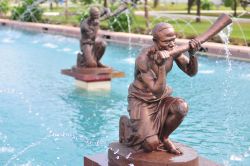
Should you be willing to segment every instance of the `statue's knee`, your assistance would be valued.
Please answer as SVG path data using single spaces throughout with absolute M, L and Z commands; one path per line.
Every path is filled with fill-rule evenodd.
M 104 47 L 105 48 L 107 46 L 107 42 L 103 40 L 102 40 L 101 44 L 103 48 Z
M 95 45 L 101 48 L 105 48 L 107 45 L 106 41 L 99 39 L 98 38 L 95 42 Z
M 176 103 L 177 104 L 176 107 L 176 111 L 178 114 L 179 115 L 182 117 L 185 117 L 187 115 L 188 111 L 188 104 L 182 99 L 178 99 Z
M 152 136 L 148 138 L 146 138 L 142 145 L 143 149 L 147 152 L 151 152 L 155 150 L 156 150 L 159 145 L 159 143 L 160 143 L 157 135 L 153 135 L 155 136 Z
M 97 62 L 93 61 L 89 61 L 91 60 L 87 61 L 86 66 L 87 67 L 97 67 Z

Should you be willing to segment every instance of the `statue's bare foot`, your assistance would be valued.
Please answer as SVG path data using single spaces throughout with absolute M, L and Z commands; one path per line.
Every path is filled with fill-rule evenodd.
M 165 138 L 163 142 L 164 146 L 168 152 L 174 154 L 179 155 L 183 154 L 181 150 L 177 147 L 176 147 L 172 141 L 168 138 L 166 140 Z

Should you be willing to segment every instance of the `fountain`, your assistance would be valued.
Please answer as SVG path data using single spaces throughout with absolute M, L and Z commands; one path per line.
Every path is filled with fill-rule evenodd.
M 130 84 L 128 98 L 128 110 L 130 118 L 124 115 L 120 117 L 119 128 L 119 143 L 115 142 L 109 145 L 108 156 L 108 166 L 120 166 L 133 164 L 139 166 L 156 165 L 170 165 L 183 166 L 190 165 L 197 166 L 205 164 L 199 157 L 196 151 L 191 148 L 179 143 L 173 142 L 169 139 L 169 135 L 180 125 L 189 110 L 187 104 L 183 99 L 179 98 L 171 97 L 172 89 L 166 85 L 166 75 L 172 68 L 173 63 L 175 60 L 180 69 L 188 75 L 193 76 L 197 73 L 198 63 L 194 53 L 198 51 L 202 44 L 211 38 L 232 22 L 231 18 L 223 13 L 212 26 L 203 34 L 193 39 L 187 44 L 182 45 L 176 48 L 174 43 L 176 36 L 172 25 L 167 23 L 158 23 L 152 31 L 154 44 L 143 50 L 137 58 L 135 64 L 134 82 Z M 97 163 L 90 158 L 85 157 L 85 166 Z M 189 61 L 183 53 L 189 51 Z
M 1 88 L 6 89 L 4 82 L 7 80 L 6 84 L 8 87 L 17 89 L 18 91 L 23 92 L 32 105 L 33 115 L 34 113 L 34 119 L 37 117 L 51 117 L 51 122 L 55 122 L 56 125 L 47 121 L 42 120 L 41 125 L 46 125 L 42 129 L 48 131 L 39 138 L 32 141 L 28 141 L 28 144 L 22 144 L 19 149 L 16 142 L 10 142 L 11 138 L 16 137 L 16 133 L 11 134 L 6 131 L 16 131 L 21 127 L 11 128 L 7 126 L 11 126 L 5 123 L 4 114 L 1 114 L 0 121 L 2 128 L 0 135 L 0 140 L 1 146 L 0 151 L 6 147 L 8 147 L 8 143 L 14 147 L 13 151 L 10 147 L 7 154 L 1 153 L 3 159 L 0 163 L 3 165 L 29 165 L 48 164 L 53 162 L 59 164 L 71 164 L 78 165 L 82 163 L 81 154 L 85 154 L 97 153 L 106 149 L 107 142 L 108 142 L 118 139 L 115 135 L 118 128 L 115 124 L 118 124 L 115 119 L 118 119 L 117 115 L 126 114 L 122 111 L 126 110 L 126 99 L 123 95 L 113 98 L 97 96 L 93 97 L 93 93 L 89 93 L 84 91 L 79 91 L 68 85 L 68 79 L 60 76 L 55 79 L 48 84 L 44 81 L 48 78 L 51 79 L 54 75 L 58 75 L 58 72 L 52 72 L 60 70 L 63 67 L 55 63 L 51 63 L 51 66 L 59 66 L 56 68 L 51 69 L 46 73 L 30 74 L 30 76 L 37 78 L 44 74 L 47 76 L 42 78 L 40 82 L 36 84 L 42 87 L 39 92 L 40 100 L 34 99 L 38 93 L 32 93 L 19 89 L 25 85 L 29 86 L 32 85 L 32 92 L 39 87 L 34 86 L 34 83 L 30 84 L 30 81 L 24 82 L 25 79 L 21 76 L 18 82 L 19 87 L 16 88 L 12 81 L 9 81 L 7 76 L 9 71 L 5 72 L 4 67 L 1 68 L 2 77 Z M 242 99 L 246 97 L 240 95 L 236 98 L 241 98 L 242 103 L 240 103 L 234 107 L 235 99 L 229 100 L 231 101 L 225 100 L 227 102 L 226 106 L 221 106 L 229 110 L 225 113 L 227 114 L 219 113 L 221 119 L 217 120 L 218 112 L 214 117 L 206 118 L 208 113 L 221 111 L 214 105 L 211 106 L 211 102 L 213 105 L 215 101 L 209 101 L 204 104 L 196 104 L 201 106 L 189 112 L 192 118 L 191 122 L 194 121 L 199 124 L 195 125 L 190 123 L 184 124 L 190 119 L 185 119 L 183 127 L 185 129 L 179 128 L 175 134 L 173 139 L 186 144 L 199 151 L 199 154 L 203 155 L 217 162 L 223 162 L 223 164 L 232 164 L 243 165 L 243 163 L 247 164 L 247 161 L 249 153 L 249 145 L 243 140 L 249 138 L 247 134 L 248 130 L 246 129 L 249 125 L 237 121 L 238 118 L 247 119 L 248 115 L 244 114 L 249 106 L 245 104 L 244 108 L 237 107 L 243 103 L 244 103 Z M 223 66 L 223 60 L 213 60 L 201 57 L 200 56 L 201 63 L 201 69 L 205 66 L 202 60 L 211 62 L 210 66 L 214 72 L 213 74 L 209 73 L 209 77 L 203 75 L 207 74 L 203 73 L 198 74 L 204 76 L 202 81 L 207 82 L 203 83 L 200 82 L 196 84 L 197 77 L 190 82 L 189 80 L 182 79 L 186 86 L 192 89 L 198 93 L 192 93 L 193 90 L 184 92 L 183 95 L 187 95 L 183 98 L 187 99 L 190 95 L 191 101 L 195 98 L 203 98 L 204 100 L 208 100 L 211 93 L 211 87 L 215 87 L 216 84 L 206 83 L 211 79 L 215 79 L 218 74 L 218 70 L 215 66 Z M 234 81 L 235 77 L 236 64 L 240 68 L 244 68 L 247 63 L 241 62 L 233 61 L 228 63 L 232 66 L 234 70 L 228 69 L 230 73 L 226 73 L 229 77 L 225 79 L 224 84 L 217 83 L 222 91 L 225 90 L 220 87 L 225 87 L 224 85 L 234 87 L 242 87 L 243 91 L 238 91 L 232 88 L 234 91 L 229 90 L 224 92 L 222 95 L 226 95 L 225 98 L 229 96 L 235 95 L 236 91 L 240 93 L 247 93 L 246 87 L 248 87 L 247 83 L 245 84 L 226 85 Z M 47 56 L 47 60 L 53 62 L 60 62 L 59 64 L 63 61 L 61 58 L 62 52 L 57 56 L 57 52 L 64 49 L 66 46 L 72 50 L 64 53 L 65 66 L 70 66 L 71 62 L 71 57 L 66 55 L 73 54 L 77 48 L 74 47 L 75 43 L 70 47 L 70 43 L 66 42 L 62 45 L 57 43 L 57 48 L 50 48 L 51 55 L 48 52 L 45 54 L 53 56 Z M 242 78 L 245 82 L 249 81 L 249 70 L 245 69 L 238 74 L 237 80 L 238 84 Z M 40 63 L 47 62 L 46 60 L 41 60 L 38 52 L 43 52 L 45 46 L 54 46 L 52 45 L 40 43 L 43 50 L 37 50 L 34 54 Z M 124 86 L 116 83 L 118 81 L 123 79 L 116 79 L 113 88 L 115 89 L 123 89 L 122 95 L 126 93 L 127 81 Z M 122 153 L 122 149 L 110 148 L 110 150 L 114 152 L 114 157 L 118 162 L 123 158 L 118 154 Z M 42 151 L 46 148 L 46 153 L 54 157 L 47 158 L 42 155 L 36 155 L 33 150 Z M 0 42 L 2 42 L 2 46 L 9 43 L 15 43 L 14 39 L 9 40 L 4 37 Z M 127 159 L 132 159 L 135 155 L 132 150 L 126 152 L 125 157 Z M 34 43 L 30 43 L 33 47 L 38 47 L 37 41 L 42 37 L 42 35 L 34 38 Z M 7 142 L 2 143 L 1 137 L 5 136 L 9 136 Z M 61 105 L 53 109 L 48 106 L 51 102 L 54 105 Z M 65 140 L 70 140 L 67 142 L 75 142 L 68 147 Z M 19 40 L 20 43 L 25 43 L 33 40 Z M 0 97 L 5 97 L 8 92 L 8 88 Z M 118 69 L 118 66 L 111 62 L 108 64 Z M 58 142 L 54 144 L 48 144 L 48 142 L 52 140 Z M 28 161 L 29 157 L 30 156 L 34 157 L 37 161 L 32 160 Z M 199 109 L 208 106 L 210 110 L 208 111 L 201 109 Z M 126 60 L 120 52 L 118 52 L 121 59 Z M 45 91 L 52 91 L 53 93 L 44 95 Z M 105 98 L 106 102 L 100 102 L 99 98 Z M 226 120 L 222 124 L 218 121 L 223 121 L 222 117 L 226 117 Z M 56 93 L 61 100 L 57 101 L 55 99 Z M 21 119 L 15 119 L 16 120 L 15 124 L 19 124 Z M 213 82 L 223 82 L 223 78 L 222 80 L 213 80 Z M 56 148 L 60 153 L 57 154 L 53 153 Z M 65 113 L 67 113 L 64 120 L 60 121 Z M 13 74 L 22 75 L 18 72 L 12 71 Z M 204 137 L 198 137 L 199 133 L 203 133 Z M 137 165 L 131 161 L 127 165 Z M 21 60 L 24 56 L 16 63 L 25 63 Z M 197 90 L 197 84 L 203 88 Z M 112 101 L 110 105 L 106 105 L 107 101 Z M 205 131 L 202 132 L 202 126 L 205 126 Z M 93 101 L 85 101 L 92 97 Z M 218 144 L 218 136 L 222 141 Z M 103 141 L 103 144 L 98 144 L 99 140 Z M 235 145 L 240 144 L 237 146 L 232 148 L 232 143 Z M 34 124 L 41 122 L 33 120 Z M 88 122 L 94 122 L 96 120 L 97 124 L 89 123 Z M 46 136 L 49 132 L 48 139 L 42 136 Z M 66 121 L 66 120 L 71 118 L 72 122 Z M 111 125 L 113 129 L 106 129 Z M 77 132 L 71 128 L 78 128 Z M 23 68 L 19 68 L 18 71 L 23 71 Z M 100 108 L 100 105 L 105 106 L 105 108 Z M 48 110 L 48 115 L 43 113 Z M 19 117 L 24 116 L 26 121 L 25 113 Z M 7 68 L 11 67 L 13 65 L 7 65 Z M 32 72 L 36 70 L 36 68 L 32 68 Z M 207 89 L 209 89 L 209 93 L 205 93 Z M 9 112 L 15 112 L 11 108 Z M 192 113 L 195 113 L 196 117 L 192 116 Z M 205 117 L 201 117 L 198 115 L 206 115 Z M 212 137 L 206 131 L 211 132 Z M 53 111 L 53 117 L 50 116 L 52 111 Z M 90 146 L 89 144 L 97 144 L 97 145 Z M 71 126 L 67 128 L 68 122 Z M 58 89 L 58 95 L 55 90 L 55 89 Z M 53 39 L 49 39 L 55 44 Z M 59 59 L 51 60 L 55 57 Z M 229 78 L 231 82 L 226 82 Z M 184 86 L 183 85 L 176 85 L 179 87 Z M 217 99 L 221 95 L 216 95 Z M 79 118 L 79 122 L 74 120 Z M 25 110 L 29 111 L 28 106 Z M 130 69 L 131 66 L 125 66 Z M 171 84 L 171 75 L 169 84 Z M 45 100 L 46 98 L 48 102 L 46 104 Z M 71 115 L 77 113 L 74 117 Z M 236 123 L 240 123 L 242 125 L 234 124 Z M 225 132 L 218 130 L 220 129 L 224 130 Z M 123 69 L 119 68 L 119 70 L 124 71 Z M 43 104 L 45 107 L 40 108 Z M 102 124 L 97 125 L 100 121 Z M 6 157 L 9 152 L 10 156 Z M 113 56 L 112 60 L 117 56 Z M 132 60 L 135 56 L 131 56 Z M 4 58 L 1 62 L 5 62 Z M 10 58 L 9 62 L 13 62 Z M 189 87 L 189 83 L 193 86 Z M 118 93 L 113 91 L 110 93 Z M 113 104 L 119 102 L 121 104 Z M 112 115 L 112 117 L 106 116 L 108 115 Z M 85 149 L 89 149 L 89 151 L 85 151 Z M 43 65 L 48 66 L 48 63 Z M 93 125 L 93 128 L 88 127 Z M 74 148 L 74 151 L 69 151 Z M 13 68 L 17 66 L 14 64 Z M 182 137 L 185 133 L 187 135 Z M 111 44 L 112 50 L 114 49 Z M 130 48 L 126 51 L 129 52 Z M 20 56 L 21 54 L 21 48 L 20 50 Z M 43 66 L 39 66 L 40 69 Z M 28 125 L 32 127 L 34 125 Z M 63 129 L 57 129 L 61 127 Z M 105 139 L 107 135 L 109 137 Z M 240 145 L 242 141 L 243 145 Z M 44 146 L 47 144 L 50 146 Z M 211 150 L 210 147 L 214 147 Z M 79 163 L 78 159 L 81 160 Z M 48 87 L 53 87 L 48 89 Z M 226 126 L 227 128 L 222 128 Z M 95 133 L 100 133 L 96 135 Z M 63 141 L 58 141 L 58 139 Z M 225 148 L 226 150 L 222 152 Z

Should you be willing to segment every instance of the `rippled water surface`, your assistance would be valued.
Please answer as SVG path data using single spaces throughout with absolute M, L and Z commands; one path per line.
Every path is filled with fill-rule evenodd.
M 106 151 L 108 143 L 118 140 L 118 122 L 120 115 L 127 114 L 127 89 L 133 78 L 134 59 L 140 49 L 116 44 L 109 43 L 107 50 L 103 59 L 103 63 L 126 73 L 126 77 L 112 80 L 112 90 L 108 92 L 88 92 L 78 89 L 74 85 L 74 79 L 60 74 L 60 69 L 69 68 L 76 62 L 76 54 L 79 49 L 79 42 L 75 39 L 42 34 L 23 32 L 0 27 L 0 152 L 0 165 L 83 165 L 82 159 L 83 155 L 89 155 Z M 174 96 L 182 96 L 189 104 L 190 110 L 188 115 L 182 124 L 171 137 L 196 149 L 201 155 L 224 165 L 250 165 L 250 159 L 250 67 L 250 63 L 232 61 L 229 68 L 228 61 L 221 59 L 211 59 L 199 56 L 199 72 L 195 77 L 191 78 L 182 73 L 175 64 L 168 78 L 168 83 L 174 90 Z

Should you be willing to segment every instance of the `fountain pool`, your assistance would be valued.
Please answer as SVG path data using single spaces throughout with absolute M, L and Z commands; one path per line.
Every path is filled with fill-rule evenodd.
M 112 80 L 112 90 L 108 92 L 89 92 L 78 89 L 73 85 L 74 79 L 60 74 L 60 70 L 71 67 L 76 61 L 76 54 L 79 49 L 79 43 L 77 39 L 51 35 L 19 31 L 0 26 L 0 151 L 0 165 L 83 165 L 83 156 L 107 151 L 107 145 L 111 142 L 118 140 L 118 122 L 120 115 L 127 114 L 127 89 L 133 78 L 134 62 L 135 58 L 141 47 L 132 47 L 111 43 L 110 42 L 103 59 L 104 63 L 126 73 L 126 77 Z M 250 161 L 250 101 L 250 63 L 230 60 L 230 67 L 226 59 L 218 59 L 203 57 L 199 57 L 199 72 L 195 77 L 190 78 L 182 73 L 175 64 L 168 78 L 168 83 L 174 90 L 174 96 L 181 96 L 189 103 L 190 111 L 181 126 L 171 135 L 172 139 L 188 145 L 197 150 L 199 154 L 224 165 L 249 165 Z

